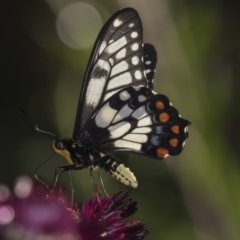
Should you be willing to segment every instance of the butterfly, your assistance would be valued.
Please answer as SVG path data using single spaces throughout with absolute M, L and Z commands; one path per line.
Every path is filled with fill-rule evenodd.
M 56 139 L 52 144 L 53 150 L 64 157 L 70 165 L 59 167 L 60 172 L 88 168 L 92 169 L 102 168 L 124 184 L 135 188 L 138 184 L 136 178 L 132 172 L 120 162 L 106 153 L 121 152 L 136 153 L 160 160 L 170 156 L 178 155 L 182 150 L 188 137 L 188 126 L 190 122 L 182 118 L 166 96 L 153 91 L 153 81 L 157 58 L 156 49 L 150 44 L 143 44 L 143 30 L 141 20 L 136 10 L 130 8 L 126 8 L 115 13 L 104 25 L 97 38 L 86 71 L 78 105 L 76 118 L 72 138 L 60 140 Z

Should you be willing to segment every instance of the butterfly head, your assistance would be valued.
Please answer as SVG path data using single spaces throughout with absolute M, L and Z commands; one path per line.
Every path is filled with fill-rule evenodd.
M 69 146 L 70 146 L 72 142 L 73 144 L 73 140 L 69 139 L 65 139 L 61 140 L 55 139 L 57 140 L 53 141 L 52 146 L 53 150 L 58 154 L 62 156 L 66 159 L 69 164 L 73 164 L 73 160 L 72 160 Z
M 85 155 L 89 153 L 89 147 L 88 147 L 80 142 L 77 142 L 72 139 L 61 139 L 63 140 L 55 139 L 57 140 L 53 141 L 52 146 L 53 150 L 58 154 L 62 156 L 66 159 L 69 164 L 78 164 L 82 163 L 82 159 Z

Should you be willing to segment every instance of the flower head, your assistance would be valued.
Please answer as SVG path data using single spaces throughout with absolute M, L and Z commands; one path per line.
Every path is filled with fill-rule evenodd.
M 81 211 L 79 215 L 80 219 L 79 232 L 83 239 L 111 239 L 118 240 L 122 239 L 126 240 L 130 239 L 137 240 L 143 239 L 147 232 L 144 228 L 144 225 L 137 220 L 122 220 L 133 214 L 138 210 L 136 202 L 129 198 L 128 194 L 121 192 L 114 195 L 110 197 L 106 196 L 100 199 L 100 194 L 96 189 L 94 196 L 87 202 L 83 205 Z
M 143 239 L 147 232 L 144 228 L 143 224 L 136 220 L 123 220 L 138 210 L 136 202 L 129 198 L 128 194 L 120 192 L 110 197 L 106 196 L 101 198 L 100 192 L 96 189 L 93 197 L 82 206 L 81 210 L 70 208 L 70 202 L 62 192 L 57 194 L 52 193 L 50 198 L 43 187 L 36 185 L 36 187 L 28 177 L 23 177 L 18 180 L 14 190 L 14 194 L 11 194 L 7 187 L 0 185 L 0 239 L 15 240 L 28 240 L 37 238 L 43 240 L 117 240 L 124 239 L 139 240 Z

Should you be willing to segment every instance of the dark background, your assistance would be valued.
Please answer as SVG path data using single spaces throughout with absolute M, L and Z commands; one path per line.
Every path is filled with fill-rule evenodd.
M 20 113 L 23 105 L 28 113 L 41 121 L 60 137 L 71 137 L 79 94 L 84 73 L 93 43 L 102 25 L 114 12 L 125 7 L 134 7 L 139 13 L 143 22 L 145 42 L 153 42 L 158 52 L 158 62 L 155 80 L 155 91 L 166 94 L 184 118 L 191 120 L 190 137 L 182 154 L 162 161 L 157 161 L 136 155 L 117 155 L 123 162 L 133 170 L 139 183 L 138 189 L 130 189 L 113 179 L 104 172 L 101 173 L 108 193 L 115 193 L 122 190 L 130 192 L 131 197 L 138 201 L 140 212 L 133 216 L 146 224 L 150 232 L 146 239 L 183 240 L 229 240 L 240 239 L 240 175 L 239 148 L 240 130 L 239 122 L 240 84 L 240 7 L 233 1 L 182 0 L 96 1 L 83 2 L 70 0 L 15 0 L 1 1 L 1 119 L 1 155 L 0 182 L 12 187 L 16 178 L 23 174 L 33 177 L 35 169 L 51 155 L 51 137 L 38 133 L 34 129 L 35 122 Z M 77 4 L 67 18 L 80 25 L 73 29 L 76 38 L 73 46 L 65 44 L 59 37 L 56 23 L 61 21 L 60 15 L 72 4 Z M 89 199 L 93 191 L 88 171 L 73 172 L 74 189 L 79 203 Z M 39 175 L 48 182 L 52 181 L 55 167 L 65 164 L 64 159 L 55 157 L 40 169 Z M 69 185 L 68 174 L 65 174 L 64 182 Z M 85 15 L 76 11 L 86 8 Z

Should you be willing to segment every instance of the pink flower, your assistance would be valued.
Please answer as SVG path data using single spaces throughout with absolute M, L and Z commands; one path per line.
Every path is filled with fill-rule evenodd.
M 83 239 L 87 239 L 118 240 L 122 239 L 127 240 L 129 239 L 134 240 L 138 240 L 143 239 L 147 232 L 144 228 L 144 225 L 137 220 L 122 220 L 133 214 L 138 210 L 136 202 L 129 198 L 128 194 L 120 192 L 110 197 L 106 196 L 100 199 L 100 193 L 96 190 L 94 196 L 87 202 L 83 205 L 81 211 L 79 215 L 80 219 L 79 232 Z
M 18 180 L 14 189 L 14 194 L 11 194 L 6 186 L 0 185 L 0 239 L 15 240 L 31 240 L 36 238 L 43 240 L 95 240 L 118 240 L 122 239 L 127 240 L 139 240 L 143 239 L 147 232 L 142 224 L 137 220 L 123 220 L 133 214 L 138 210 L 136 202 L 129 198 L 128 194 L 120 192 L 110 197 L 106 196 L 101 198 L 100 192 L 96 190 L 92 198 L 84 204 L 80 210 L 70 208 L 70 202 L 62 192 L 60 196 L 52 193 L 50 198 L 45 189 L 37 185 L 34 186 L 31 180 L 27 177 L 23 177 Z
M 51 198 L 47 197 L 46 190 L 39 186 L 33 186 L 32 180 L 26 177 L 21 177 L 17 182 L 14 190 L 14 194 L 11 194 L 7 188 L 3 186 L 0 187 L 0 233 L 1 239 L 16 240 L 29 240 L 41 236 L 41 240 L 48 239 L 54 240 L 61 238 L 61 240 L 72 240 L 79 239 L 77 230 L 78 224 L 72 217 L 71 213 L 66 207 L 66 203 L 56 198 Z M 8 196 L 4 197 L 8 191 L 9 192 Z

